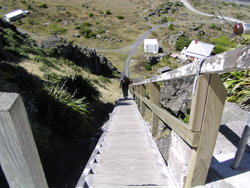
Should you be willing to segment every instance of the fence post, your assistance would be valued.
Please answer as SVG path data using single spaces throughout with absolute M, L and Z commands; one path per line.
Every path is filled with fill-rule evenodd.
M 47 182 L 44 173 L 40 160 L 39 156 L 32 133 L 30 126 L 25 108 L 21 97 L 17 94 L 13 93 L 0 93 L 0 162 L 4 173 L 10 187 L 12 188 L 16 187 L 35 188 L 48 188 Z
M 190 120 L 191 128 L 194 131 L 200 131 L 200 136 L 198 148 L 193 148 L 190 163 L 189 163 L 187 179 L 185 184 L 185 188 L 187 188 L 199 185 L 205 184 L 206 179 L 210 164 L 213 152 L 217 137 L 222 115 L 226 96 L 226 91 L 222 82 L 218 74 L 213 74 L 209 75 L 200 75 L 199 79 L 195 94 L 193 98 L 192 104 Z
M 152 83 L 150 83 L 150 102 L 155 104 L 158 105 L 159 105 L 160 101 L 160 87 L 158 83 L 154 82 Z M 155 136 L 157 135 L 158 131 L 159 118 L 158 117 L 153 111 L 152 113 L 152 135 Z
M 137 99 L 137 104 L 139 111 L 141 108 L 141 101 L 139 97 Z M 141 94 L 140 85 L 137 85 L 137 92 L 140 96 Z
M 146 86 L 147 85 L 143 84 L 141 85 L 140 86 L 140 93 L 142 97 L 146 97 Z M 145 115 L 146 106 L 145 105 L 142 100 L 141 103 L 141 109 L 140 109 L 142 116 Z

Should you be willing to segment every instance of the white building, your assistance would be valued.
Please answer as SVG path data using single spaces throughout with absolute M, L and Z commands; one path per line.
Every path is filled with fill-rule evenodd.
M 158 39 L 144 39 L 144 52 L 149 53 L 158 53 L 159 48 L 159 44 L 157 40 Z
M 13 11 L 4 15 L 4 19 L 9 22 L 17 20 L 22 18 L 28 14 L 29 14 L 29 11 L 25 10 L 24 11 L 20 9 Z
M 185 59 L 189 59 L 193 61 L 201 60 L 205 58 L 209 57 L 214 47 L 214 45 L 207 43 L 202 42 L 195 40 L 193 40 L 188 47 L 187 49 L 185 46 L 181 52 L 181 57 Z

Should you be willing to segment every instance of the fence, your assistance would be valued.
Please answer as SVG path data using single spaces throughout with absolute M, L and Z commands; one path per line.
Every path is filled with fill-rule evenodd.
M 4 93 L 0 92 L 0 163 L 3 171 L 10 187 L 13 188 L 46 188 L 48 187 L 35 143 L 31 130 L 27 115 L 22 99 L 18 94 L 14 93 Z
M 219 73 L 250 69 L 250 46 L 246 46 L 238 49 L 214 56 L 203 61 L 189 64 L 179 68 L 133 84 L 131 90 L 134 95 L 135 100 L 142 114 L 144 114 L 146 107 L 152 111 L 152 135 L 156 137 L 159 119 L 165 123 L 187 143 L 192 148 L 191 159 L 189 162 L 187 177 L 185 181 L 185 187 L 191 187 L 204 184 L 206 179 L 212 156 L 217 137 L 225 100 L 226 96 L 226 91 L 220 78 Z M 173 116 L 159 105 L 160 97 L 160 87 L 158 83 L 163 81 L 190 76 L 195 76 L 194 91 L 192 98 L 191 111 L 189 123 L 188 125 Z M 149 84 L 150 90 L 149 98 L 146 97 L 146 89 Z

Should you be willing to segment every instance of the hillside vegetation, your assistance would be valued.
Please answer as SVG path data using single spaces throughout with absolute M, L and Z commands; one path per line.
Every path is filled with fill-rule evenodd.
M 70 187 L 74 184 L 81 173 L 82 167 L 86 162 L 89 155 L 92 149 L 94 134 L 98 133 L 104 121 L 106 121 L 110 112 L 113 108 L 113 104 L 100 101 L 102 93 L 97 89 L 104 85 L 108 86 L 113 80 L 117 74 L 116 69 L 109 64 L 101 64 L 95 53 L 85 48 L 86 52 L 90 53 L 89 57 L 78 51 L 87 62 L 80 64 L 73 61 L 75 60 L 58 52 L 63 52 L 63 45 L 52 48 L 41 48 L 29 37 L 18 32 L 14 26 L 0 20 L 0 92 L 15 92 L 20 94 L 24 100 L 25 106 L 27 110 L 31 126 L 41 159 L 45 172 L 46 176 L 51 187 L 65 184 L 68 180 Z M 101 72 L 96 71 L 95 67 L 98 67 L 98 63 L 100 63 Z M 65 180 L 57 180 L 62 176 L 66 177 Z M 96 61 L 91 60 L 92 56 Z

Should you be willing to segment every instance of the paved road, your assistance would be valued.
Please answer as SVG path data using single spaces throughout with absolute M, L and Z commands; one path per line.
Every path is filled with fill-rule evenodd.
M 245 23 L 242 21 L 231 17 L 223 16 L 224 17 L 215 15 L 205 13 L 197 10 L 191 6 L 187 0 L 180 0 L 185 6 L 187 8 L 191 11 L 197 14 L 199 14 L 205 16 L 212 17 L 216 17 L 223 20 L 225 19 L 226 20 L 232 22 Z

